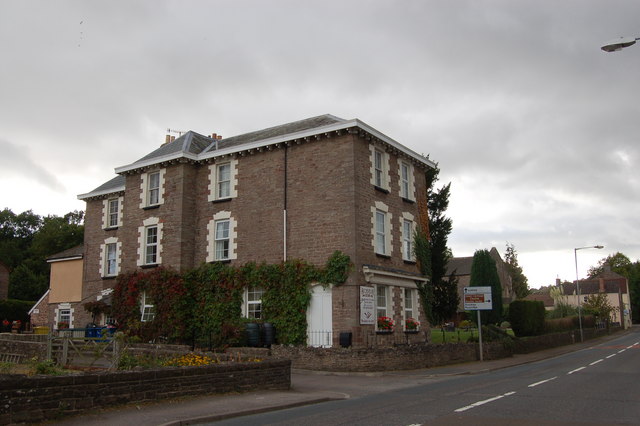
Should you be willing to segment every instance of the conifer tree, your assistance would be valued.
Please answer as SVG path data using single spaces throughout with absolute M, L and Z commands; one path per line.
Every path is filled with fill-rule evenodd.
M 499 323 L 502 319 L 502 289 L 495 261 L 491 256 L 489 251 L 485 249 L 483 250 L 478 250 L 474 253 L 471 270 L 470 283 L 471 287 L 484 286 L 491 287 L 492 305 L 492 310 L 488 311 L 487 310 L 481 311 L 481 318 L 484 325 Z

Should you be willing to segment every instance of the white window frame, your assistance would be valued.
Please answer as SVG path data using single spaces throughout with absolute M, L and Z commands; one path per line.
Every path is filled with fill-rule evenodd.
M 371 215 L 372 226 L 372 245 L 375 253 L 384 256 L 391 256 L 393 252 L 392 242 L 393 244 L 392 227 L 392 213 L 390 213 L 387 205 L 377 200 L 371 208 L 372 216 Z M 378 221 L 380 217 L 383 217 L 384 221 L 382 231 L 380 228 Z M 381 242 L 380 238 L 383 234 L 384 238 L 384 245 L 382 248 L 380 242 Z
M 375 285 L 376 293 L 375 299 L 376 313 L 376 329 L 378 328 L 377 323 L 377 319 L 381 317 L 388 317 L 393 319 L 393 315 L 390 311 L 390 306 L 391 292 L 392 288 L 390 286 L 382 285 Z M 381 305 L 381 297 L 384 299 Z
M 403 212 L 400 218 L 400 225 L 402 244 L 402 256 L 403 260 L 412 262 L 416 260 L 413 252 L 414 240 L 415 221 L 414 217 L 411 213 Z M 407 231 L 407 225 L 409 228 Z
M 141 199 L 140 208 L 155 207 L 164 204 L 164 197 L 165 171 L 167 170 L 163 169 L 156 170 L 141 174 Z M 158 178 L 158 182 L 157 186 L 152 186 L 152 177 L 157 174 Z M 157 199 L 151 199 L 156 197 L 154 197 L 153 193 L 157 193 Z
M 141 312 L 141 322 L 146 322 L 153 321 L 156 314 L 155 309 L 155 305 L 148 303 L 149 299 L 144 290 L 141 294 L 140 310 Z
M 162 263 L 162 248 L 163 226 L 158 217 L 151 217 L 144 220 L 143 225 L 138 228 L 138 254 L 137 264 L 138 266 L 153 265 L 158 265 Z M 151 245 L 148 242 L 148 229 L 154 228 L 157 230 L 156 241 L 153 245 L 156 249 L 156 257 L 155 262 L 151 263 L 147 262 L 148 247 Z
M 158 250 L 158 229 L 157 225 L 145 226 L 144 258 L 144 264 L 148 265 L 153 264 L 157 264 Z
M 264 319 L 263 314 L 262 303 L 262 299 L 264 296 L 264 289 L 260 287 L 254 287 L 245 289 L 244 296 L 244 314 L 246 318 L 253 319 Z M 259 299 L 254 297 L 259 294 Z M 257 311 L 258 315 L 254 316 Z
M 103 218 L 102 229 L 110 229 L 117 228 L 122 226 L 123 202 L 124 198 L 122 196 L 118 197 L 112 197 L 108 198 L 103 201 Z M 114 211 L 112 202 L 113 203 L 117 203 Z M 115 221 L 111 220 L 115 217 Z
M 414 173 L 414 169 L 412 164 L 399 158 L 398 159 L 398 163 L 399 183 L 400 187 L 399 194 L 401 198 L 412 201 L 415 201 L 415 188 Z M 404 175 L 406 169 L 406 177 Z
M 104 242 L 101 246 L 100 257 L 100 275 L 103 277 L 113 277 L 118 275 L 120 269 L 121 255 L 121 251 L 122 243 L 117 240 L 119 239 L 115 237 L 111 237 L 104 240 Z M 115 248 L 114 258 L 113 261 L 115 262 L 113 271 L 110 271 L 109 266 L 109 248 L 110 246 Z
M 418 313 L 417 306 L 417 290 L 415 289 L 405 287 L 401 290 L 403 290 L 403 318 L 405 322 L 405 330 L 406 328 L 406 321 L 408 318 L 412 318 L 418 322 L 418 315 L 415 315 Z
M 65 308 L 63 309 L 59 309 L 58 314 L 58 323 L 63 322 L 67 322 L 69 325 L 71 321 L 71 309 L 69 308 Z
M 376 230 L 375 249 L 376 253 L 381 254 L 386 254 L 386 234 L 385 230 L 386 226 L 386 213 L 380 210 L 376 210 L 375 214 L 376 216 Z
M 206 262 L 226 261 L 236 259 L 237 259 L 237 223 L 230 211 L 220 211 L 214 215 L 207 225 L 207 253 Z M 228 238 L 218 238 L 218 225 L 227 222 L 228 222 Z M 220 257 L 218 248 L 219 244 L 224 242 L 226 239 L 228 246 L 228 252 L 226 257 Z
M 370 160 L 371 184 L 377 187 L 387 191 L 389 190 L 389 154 L 381 148 L 370 145 Z
M 105 243 L 105 276 L 112 276 L 116 275 L 117 267 L 117 243 Z
M 230 244 L 230 219 L 222 219 L 215 221 L 214 242 L 215 240 L 214 256 L 215 260 L 229 260 Z
M 69 318 L 68 320 L 69 328 L 73 328 L 74 314 L 74 309 L 69 302 L 65 302 L 58 305 L 54 311 L 54 315 L 55 321 L 54 328 L 58 330 L 58 323 L 65 320 L 61 320 L 62 316 L 62 311 L 69 311 Z
M 209 165 L 209 190 L 208 201 L 214 201 L 231 199 L 237 197 L 237 175 L 238 159 L 230 159 L 227 161 L 221 161 L 215 164 Z M 221 179 L 221 169 L 227 167 L 228 167 L 228 178 Z M 221 184 L 228 184 L 228 191 L 221 192 Z

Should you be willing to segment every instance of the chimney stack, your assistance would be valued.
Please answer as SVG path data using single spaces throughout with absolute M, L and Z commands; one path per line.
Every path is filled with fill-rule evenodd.
M 165 139 L 165 143 L 163 144 L 166 144 L 170 142 L 170 140 L 171 136 L 168 134 L 167 134 Z

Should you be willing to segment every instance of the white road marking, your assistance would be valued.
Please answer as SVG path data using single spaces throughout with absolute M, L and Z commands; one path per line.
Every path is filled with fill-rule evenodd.
M 454 412 L 462 412 L 475 407 L 480 406 L 485 404 L 502 398 L 508 396 L 512 395 L 516 393 L 515 391 L 511 391 L 513 392 L 508 392 L 502 395 L 499 395 L 495 397 L 487 399 L 488 400 L 479 401 L 464 407 L 454 410 Z
M 587 368 L 583 366 L 583 367 L 578 368 L 567 373 L 569 375 L 584 369 Z
M 544 380 L 528 385 L 529 388 L 534 387 L 556 379 L 557 377 L 556 375 L 555 377 L 548 379 Z
M 591 366 L 603 361 L 603 359 L 599 359 L 599 360 L 593 362 L 588 365 Z
M 622 353 L 627 349 L 622 349 L 618 351 L 618 353 Z
M 612 354 L 606 357 L 606 359 L 608 359 L 612 357 L 616 356 L 616 354 Z

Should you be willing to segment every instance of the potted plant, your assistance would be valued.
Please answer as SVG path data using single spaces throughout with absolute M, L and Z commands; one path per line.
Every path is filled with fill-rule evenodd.
M 394 324 L 393 320 L 389 317 L 385 316 L 381 316 L 377 318 L 377 333 L 384 334 L 392 333 L 394 328 Z
M 419 321 L 418 321 L 413 318 L 407 318 L 405 321 L 405 333 L 409 333 L 409 334 L 413 333 L 417 333 L 420 325 Z

